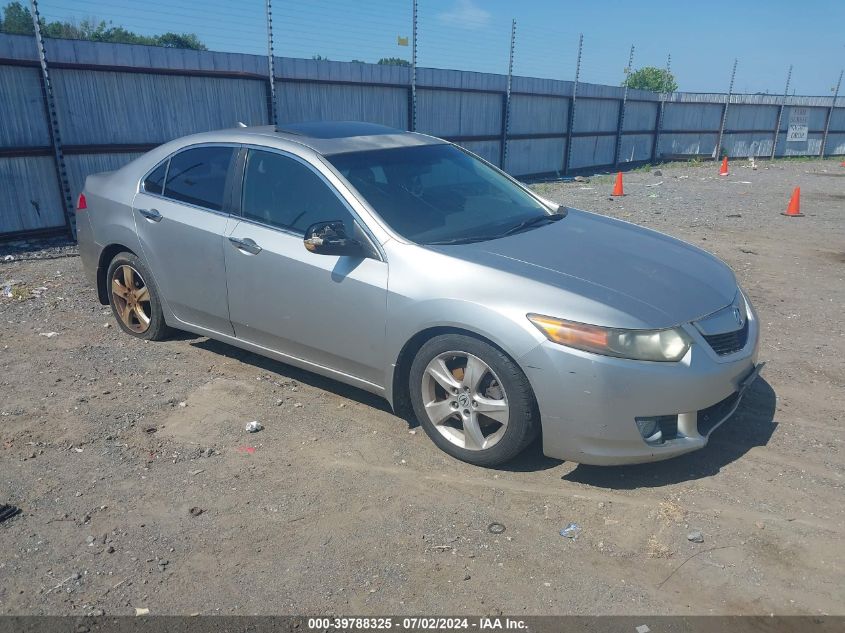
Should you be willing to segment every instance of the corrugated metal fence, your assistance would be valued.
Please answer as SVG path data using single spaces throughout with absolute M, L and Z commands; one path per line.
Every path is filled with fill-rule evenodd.
M 833 104 L 830 97 L 780 97 L 765 95 L 731 95 L 679 93 L 663 97 L 654 93 L 630 89 L 623 109 L 623 88 L 579 83 L 575 116 L 571 116 L 574 82 L 514 76 L 509 104 L 506 98 L 506 75 L 420 68 L 417 72 L 417 130 L 453 140 L 496 164 L 501 164 L 507 142 L 506 171 L 521 177 L 557 176 L 582 170 L 603 169 L 677 157 L 714 156 L 724 111 L 727 107 L 722 147 L 729 156 L 771 156 L 774 143 L 776 155 L 820 155 L 826 127 L 825 155 L 845 155 L 845 97 Z M 68 177 L 73 194 L 81 189 L 88 174 L 117 168 L 156 145 L 181 135 L 233 126 L 237 120 L 253 126 L 269 122 L 271 109 L 265 56 L 64 40 L 48 40 L 49 64 Z M 33 37 L 0 34 L 0 236 L 68 231 L 35 41 Z M 358 63 L 275 58 L 278 121 L 283 122 L 314 120 L 362 120 L 408 129 L 410 114 L 410 70 L 405 67 Z M 785 142 L 791 107 L 808 107 L 808 140 L 800 142 Z M 774 130 L 782 108 L 780 131 Z M 505 134 L 506 107 L 509 124 Z

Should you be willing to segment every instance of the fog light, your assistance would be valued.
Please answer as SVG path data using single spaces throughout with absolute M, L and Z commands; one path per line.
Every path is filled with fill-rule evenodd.
M 672 429 L 676 429 L 677 423 L 677 415 L 670 415 L 668 416 L 662 416 L 640 417 L 635 418 L 636 423 L 641 436 L 646 443 L 651 445 L 658 444 L 662 444 L 665 436 L 673 437 Z
M 637 422 L 637 427 L 640 431 L 640 434 L 647 444 L 658 444 L 663 439 L 663 435 L 660 431 L 660 417 L 654 417 L 652 418 L 636 418 Z
M 646 444 L 662 444 L 667 440 L 672 440 L 678 437 L 678 415 L 656 415 L 651 417 L 635 418 L 637 424 L 637 428 Z

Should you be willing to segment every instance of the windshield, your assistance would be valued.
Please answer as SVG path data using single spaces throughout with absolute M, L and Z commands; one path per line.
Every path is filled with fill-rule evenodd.
M 360 193 L 391 228 L 408 240 L 422 244 L 455 243 L 492 239 L 557 218 L 536 199 L 479 160 L 451 145 L 433 145 L 358 152 L 327 156 L 329 160 Z

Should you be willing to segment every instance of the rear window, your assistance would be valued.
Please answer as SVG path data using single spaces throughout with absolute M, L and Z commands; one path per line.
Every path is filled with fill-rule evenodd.
M 168 161 L 165 161 L 148 175 L 143 184 L 145 192 L 161 195 L 163 192 L 165 176 L 166 176 Z
M 170 161 L 164 195 L 169 198 L 217 211 L 223 208 L 226 179 L 235 150 L 231 147 L 206 146 L 186 150 L 173 156 Z

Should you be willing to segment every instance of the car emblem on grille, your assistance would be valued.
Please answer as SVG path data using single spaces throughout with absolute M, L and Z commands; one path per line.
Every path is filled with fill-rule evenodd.
M 734 307 L 733 310 L 733 314 L 735 319 L 737 323 L 740 327 L 743 326 L 744 322 L 743 316 L 741 311 L 739 307 Z

